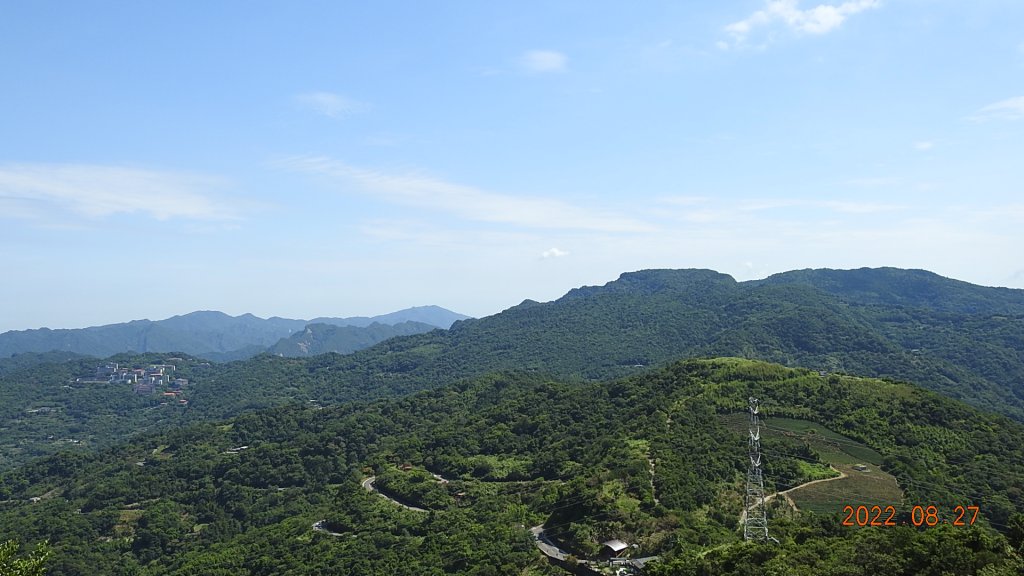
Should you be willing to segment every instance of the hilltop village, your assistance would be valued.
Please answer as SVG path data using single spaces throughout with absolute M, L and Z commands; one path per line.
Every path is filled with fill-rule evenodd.
M 188 400 L 182 397 L 184 392 L 189 387 L 189 380 L 185 378 L 175 377 L 176 364 L 151 364 L 143 368 L 122 366 L 115 362 L 111 362 L 97 367 L 94 375 L 87 377 L 76 378 L 75 383 L 80 384 L 96 384 L 100 383 L 123 384 L 130 384 L 134 393 L 141 395 L 160 393 L 169 401 L 173 400 L 182 405 L 188 405 Z M 172 357 L 169 362 L 182 359 Z

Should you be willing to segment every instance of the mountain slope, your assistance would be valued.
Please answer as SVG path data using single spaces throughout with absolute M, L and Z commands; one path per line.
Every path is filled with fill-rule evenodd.
M 423 333 L 438 329 L 436 326 L 419 322 L 406 321 L 390 325 L 374 322 L 364 327 L 355 325 L 343 326 L 315 323 L 308 324 L 304 330 L 284 339 L 267 349 L 267 353 L 289 357 L 307 357 L 332 352 L 345 354 L 366 348 L 380 342 L 396 336 L 404 336 Z

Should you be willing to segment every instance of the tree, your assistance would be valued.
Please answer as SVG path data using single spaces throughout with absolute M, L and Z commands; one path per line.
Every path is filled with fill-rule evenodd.
M 51 554 L 51 550 L 46 542 L 39 543 L 26 557 L 16 558 L 20 545 L 15 541 L 11 540 L 0 544 L 0 576 L 43 576 L 47 560 Z

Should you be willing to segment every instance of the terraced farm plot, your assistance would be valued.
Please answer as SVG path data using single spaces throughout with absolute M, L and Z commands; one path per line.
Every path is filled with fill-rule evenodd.
M 773 418 L 762 421 L 762 435 L 780 435 L 798 442 L 806 442 L 820 455 L 821 459 L 835 466 L 842 464 L 870 464 L 876 467 L 881 465 L 882 457 L 878 452 L 863 444 L 810 421 L 786 418 Z
M 785 418 L 771 418 L 761 421 L 761 438 L 782 439 L 795 447 L 806 443 L 822 461 L 830 465 L 846 477 L 808 485 L 791 490 L 787 494 L 799 510 L 825 514 L 842 513 L 844 506 L 881 506 L 892 505 L 898 508 L 902 501 L 902 492 L 893 476 L 881 470 L 882 455 L 864 444 L 810 421 Z M 743 435 L 747 433 L 748 414 L 741 413 L 722 416 L 729 428 Z

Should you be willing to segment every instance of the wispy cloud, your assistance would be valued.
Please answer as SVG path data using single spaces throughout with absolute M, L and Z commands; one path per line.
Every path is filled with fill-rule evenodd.
M 727 25 L 724 29 L 731 37 L 733 46 L 743 45 L 754 31 L 761 28 L 770 29 L 777 26 L 782 26 L 798 33 L 821 35 L 836 30 L 849 16 L 881 6 L 881 0 L 848 0 L 837 5 L 822 4 L 806 9 L 799 9 L 799 0 L 767 0 L 764 8 L 755 12 L 744 19 Z M 720 41 L 718 47 L 724 49 L 730 48 L 730 44 Z
M 354 183 L 391 203 L 447 212 L 470 221 L 496 222 L 531 228 L 627 232 L 651 231 L 652 225 L 632 218 L 589 210 L 557 199 L 517 196 L 497 193 L 418 174 L 399 174 L 355 167 L 333 159 L 321 157 L 298 157 L 283 161 L 281 165 L 288 169 L 301 172 L 325 175 L 349 183 Z
M 972 115 L 967 119 L 979 122 L 993 120 L 1015 120 L 1024 118 L 1024 96 L 1020 96 L 1000 101 L 986 106 L 980 109 Z
M 935 143 L 932 141 L 918 141 L 913 144 L 914 149 L 921 151 L 926 151 L 930 150 L 934 147 Z
M 565 54 L 557 51 L 547 50 L 530 50 L 521 55 L 518 60 L 518 64 L 523 70 L 533 73 L 543 73 L 562 72 L 567 69 L 568 59 Z
M 553 247 L 547 250 L 546 250 L 541 253 L 541 258 L 545 259 L 556 258 L 564 257 L 570 255 L 570 252 L 560 249 L 556 247 Z
M 367 105 L 339 94 L 328 92 L 317 91 L 299 94 L 294 97 L 296 103 L 303 107 L 330 118 L 341 118 L 366 110 Z
M 184 218 L 198 220 L 225 220 L 238 218 L 234 211 L 211 196 L 209 192 L 223 186 L 225 182 L 213 177 L 112 166 L 69 164 L 0 164 L 0 199 L 10 206 L 18 206 L 17 210 L 4 210 L 0 215 L 17 218 L 41 218 L 55 209 L 93 218 L 103 217 L 121 213 L 142 213 L 158 219 Z

